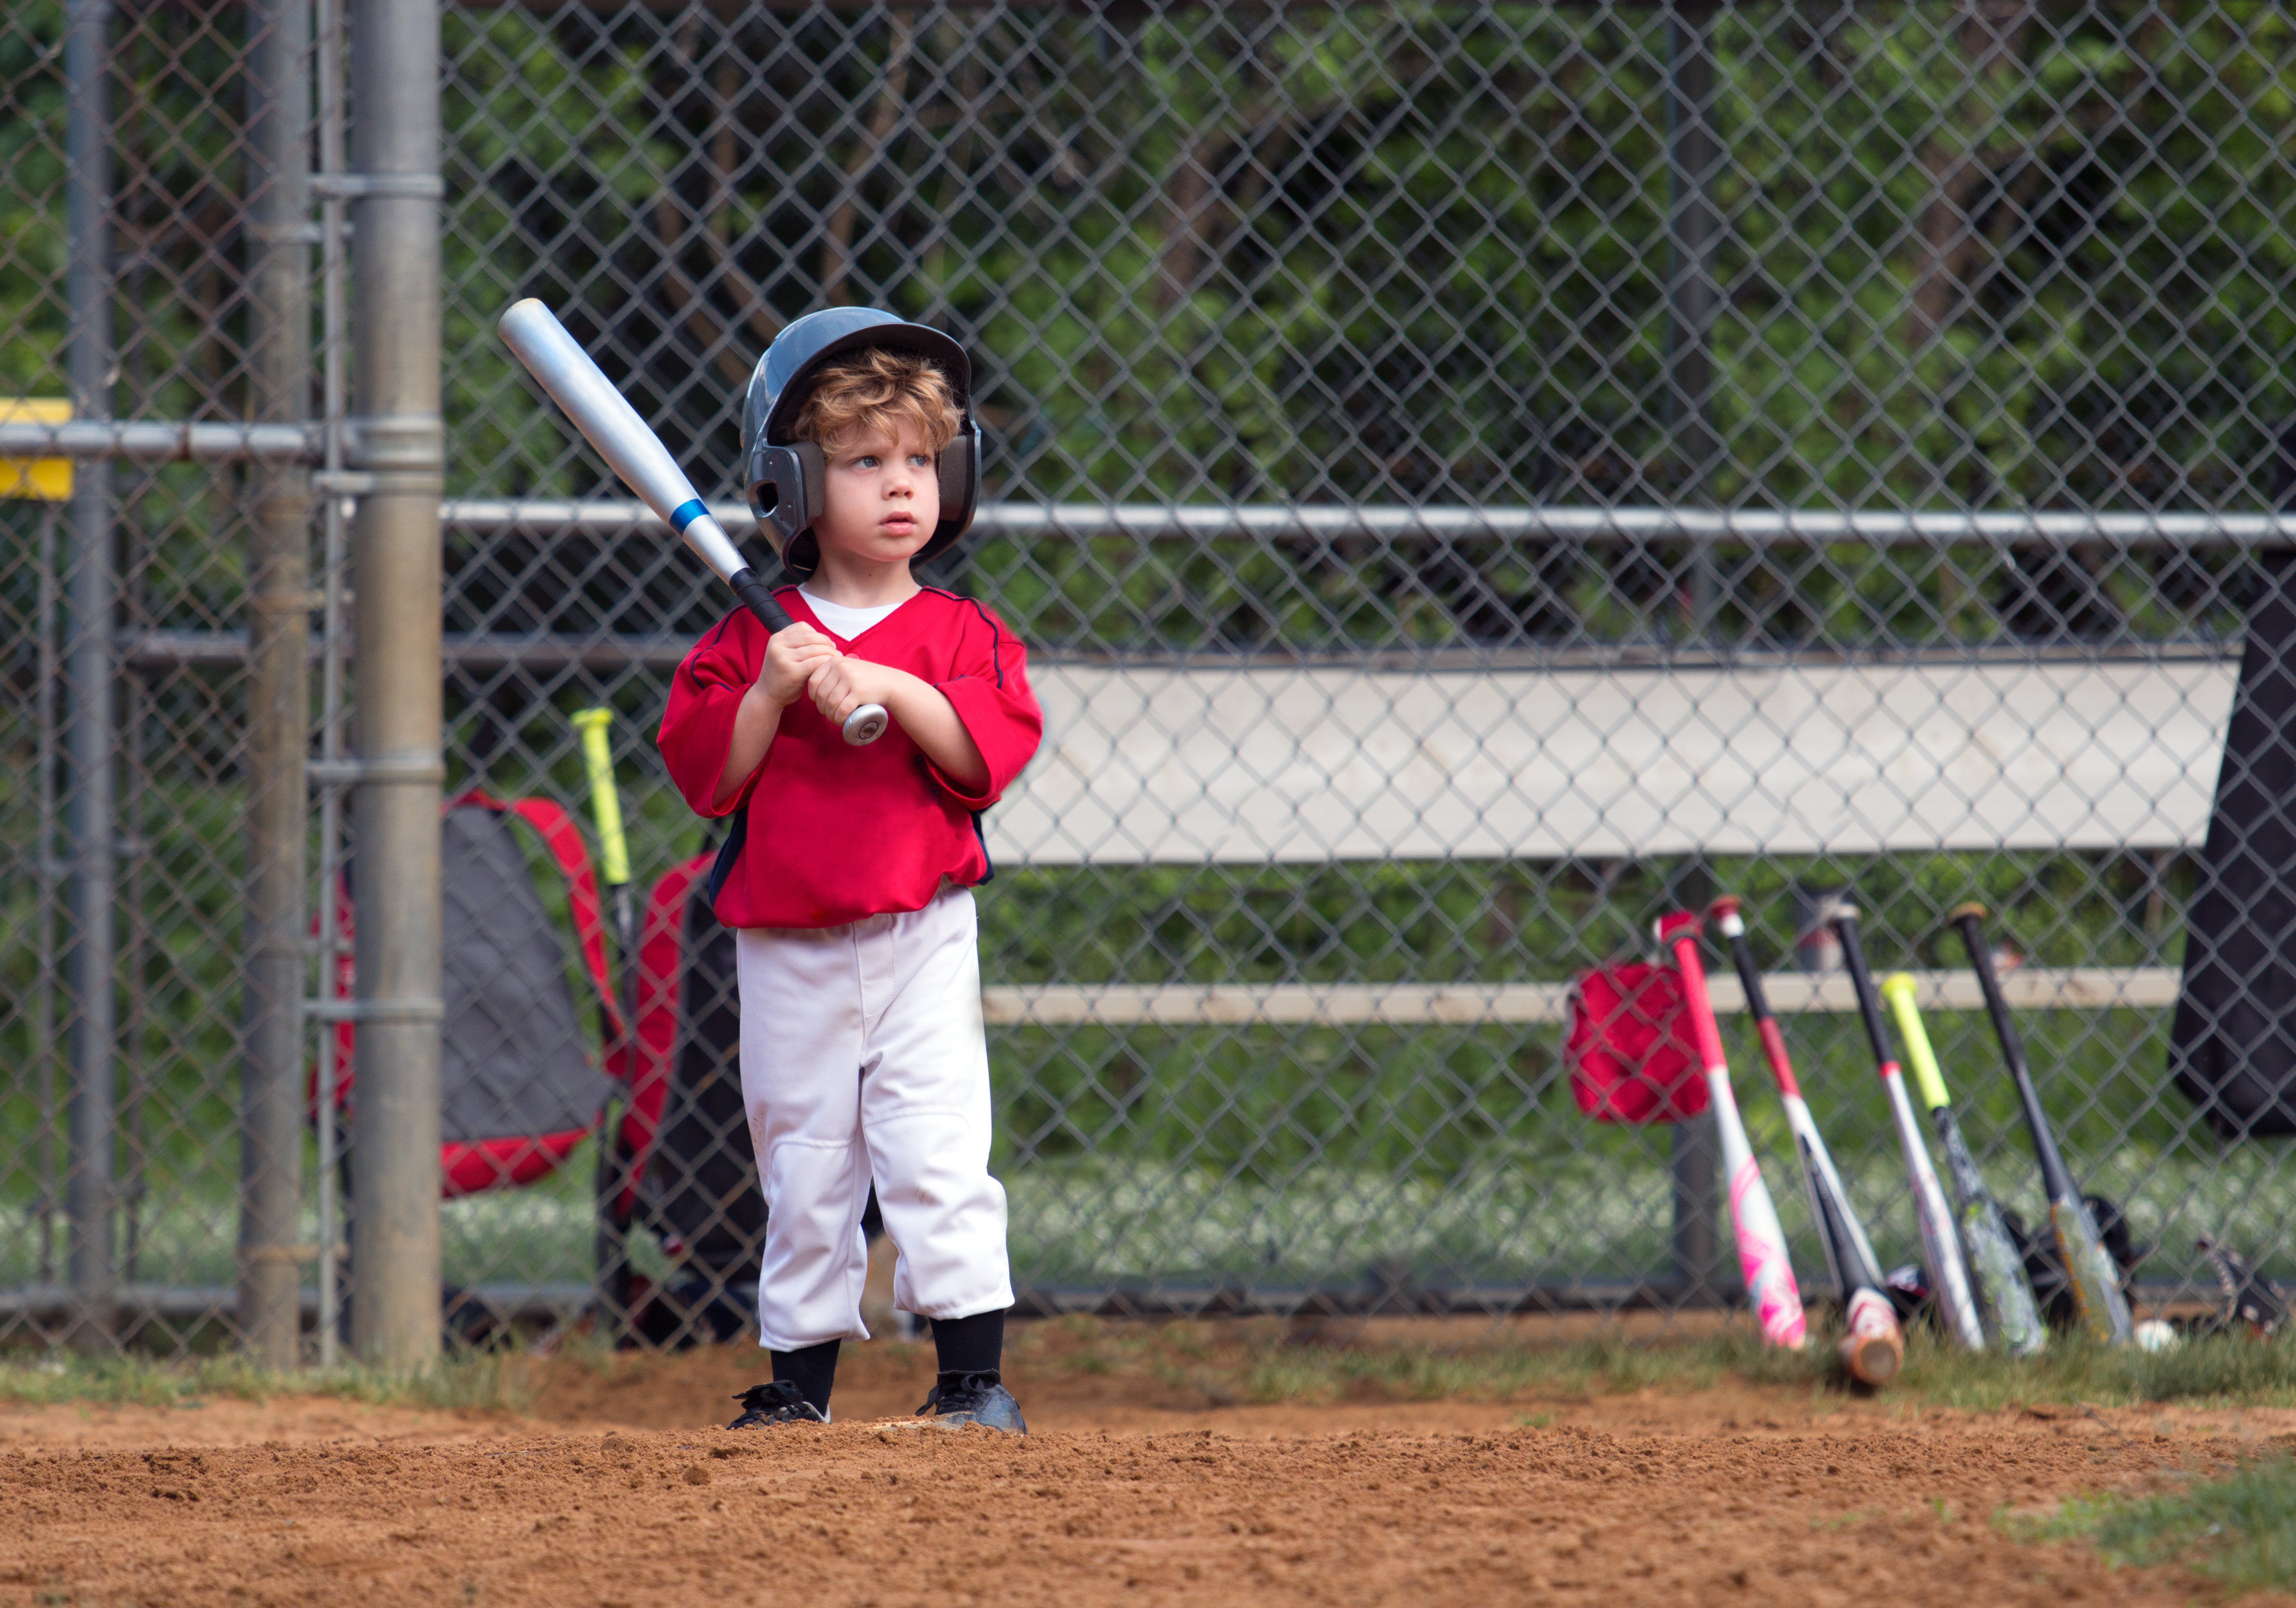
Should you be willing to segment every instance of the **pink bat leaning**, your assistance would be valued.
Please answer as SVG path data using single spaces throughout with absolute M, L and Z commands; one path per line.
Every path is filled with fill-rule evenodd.
M 1806 1320 L 1781 1225 L 1736 1106 L 1699 950 L 1702 923 L 1695 914 L 1677 911 L 1655 923 L 1660 943 L 1673 951 L 1695 1041 L 1705 1070 L 1722 1152 L 1734 1241 L 1743 1276 L 1766 1343 L 1799 1350 L 1806 1341 Z

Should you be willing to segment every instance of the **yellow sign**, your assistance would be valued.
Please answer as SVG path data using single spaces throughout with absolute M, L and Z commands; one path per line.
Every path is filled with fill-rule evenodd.
M 69 501 L 73 494 L 73 464 L 70 458 L 0 458 L 0 497 L 58 502 Z M 71 406 L 69 400 L 54 398 L 0 399 L 0 423 L 65 423 L 71 419 Z

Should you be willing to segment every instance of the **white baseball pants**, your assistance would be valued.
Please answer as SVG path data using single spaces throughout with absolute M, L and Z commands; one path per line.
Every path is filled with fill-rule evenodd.
M 826 929 L 744 929 L 736 932 L 742 1091 L 768 1212 L 758 1310 L 763 1346 L 778 1351 L 869 1335 L 859 1314 L 868 1259 L 860 1223 L 873 1176 L 886 1231 L 898 1253 L 894 1295 L 896 1308 L 931 1317 L 957 1318 L 1011 1306 L 1004 1191 L 988 1170 L 992 1107 L 980 991 L 976 910 L 970 890 L 945 887 L 926 907 Z

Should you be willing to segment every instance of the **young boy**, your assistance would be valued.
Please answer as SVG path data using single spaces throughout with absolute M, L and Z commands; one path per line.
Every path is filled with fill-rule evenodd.
M 798 585 L 776 594 L 796 623 L 771 636 L 744 611 L 709 630 L 677 669 L 659 741 L 672 778 L 704 816 L 736 816 L 715 914 L 736 930 L 742 1090 L 767 1210 L 758 1313 L 773 1381 L 746 1391 L 735 1426 L 826 1421 L 840 1342 L 868 1338 L 859 1310 L 867 1259 L 860 1222 L 873 1178 L 885 1229 L 898 1252 L 894 1304 L 931 1319 L 940 1373 L 923 1408 L 943 1423 L 1026 1432 L 1000 1374 L 1004 1317 L 1011 1303 L 1004 1193 L 988 1170 L 991 1113 L 972 886 L 991 874 L 978 820 L 1034 754 L 1043 724 L 1018 641 L 975 602 L 917 584 L 910 564 L 954 543 L 972 513 L 978 454 L 964 352 L 939 332 L 865 309 L 834 308 L 792 322 L 761 358 L 744 405 L 750 501 Z M 882 704 L 892 726 L 870 746 L 848 746 L 840 723 L 863 703 Z

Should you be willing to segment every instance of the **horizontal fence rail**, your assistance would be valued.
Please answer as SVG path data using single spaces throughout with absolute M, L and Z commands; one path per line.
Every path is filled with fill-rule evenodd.
M 0 421 L 0 456 L 55 456 L 86 460 L 115 459 L 139 462 L 272 462 L 316 464 L 324 456 L 321 432 L 317 426 L 149 420 L 116 422 L 84 421 L 49 424 Z
M 990 501 L 980 505 L 972 531 L 977 537 L 1128 537 L 1144 540 L 1237 538 L 1327 541 L 1356 537 L 1620 540 L 1791 546 L 1847 542 L 1880 546 L 1931 546 L 1956 543 L 2251 547 L 2296 543 L 2296 514 L 2251 512 L 1772 510 L 1659 507 L 1300 505 L 1289 507 L 1149 505 L 1045 505 Z M 667 533 L 667 525 L 638 503 L 611 500 L 497 500 L 455 498 L 442 503 L 442 522 L 450 529 L 477 533 Z M 758 520 L 744 503 L 712 502 L 711 515 L 736 537 L 753 535 Z
M 994 1025 L 1199 1026 L 1276 1024 L 1309 1025 L 1556 1025 L 1567 1021 L 1574 984 L 1496 984 L 1050 985 L 986 989 L 983 1011 Z M 2156 1010 L 2175 1003 L 2179 975 L 2169 968 L 2020 969 L 2003 978 L 2003 996 L 2014 1009 Z M 1786 1014 L 1855 1013 L 1859 1007 L 1847 977 L 1778 972 L 1762 980 L 1770 1009 Z M 1913 973 L 1922 1009 L 1965 1012 L 1983 1009 L 1984 1000 L 1972 973 L 1930 971 Z M 1742 984 L 1718 974 L 1709 987 L 1717 1013 L 1735 1015 L 1747 1010 Z

